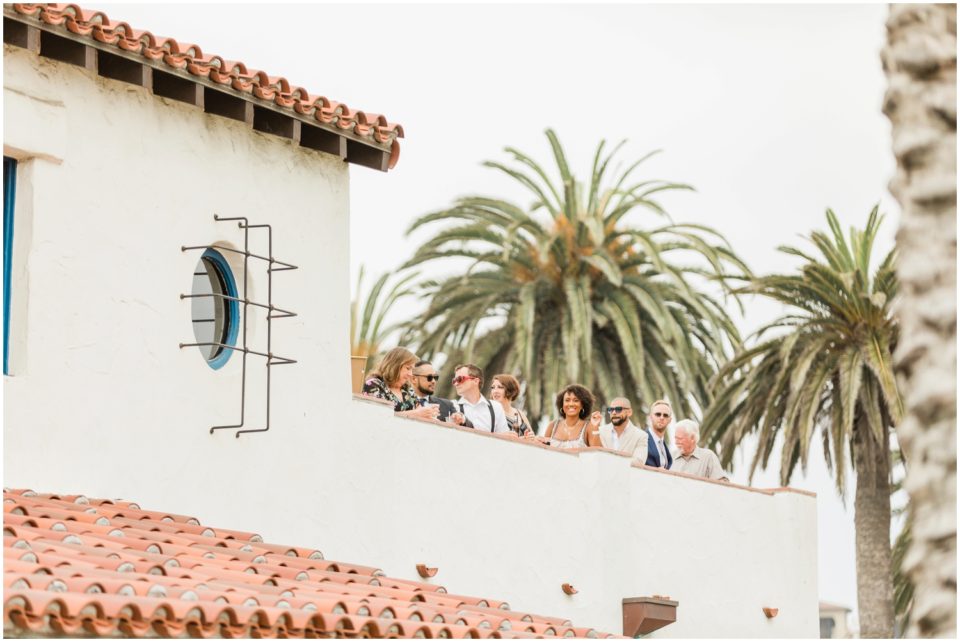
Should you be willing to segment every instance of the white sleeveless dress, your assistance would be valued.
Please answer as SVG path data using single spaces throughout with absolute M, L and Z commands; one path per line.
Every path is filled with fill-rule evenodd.
M 579 434 L 576 439 L 568 440 L 559 440 L 553 437 L 550 438 L 550 445 L 558 448 L 565 449 L 585 448 L 586 446 L 585 438 L 587 422 L 588 421 L 584 420 Z M 554 425 L 552 434 L 555 433 L 559 420 L 557 420 Z

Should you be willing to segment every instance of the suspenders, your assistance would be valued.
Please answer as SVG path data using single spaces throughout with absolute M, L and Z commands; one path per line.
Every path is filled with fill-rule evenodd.
M 491 423 L 491 427 L 490 432 L 493 433 L 495 429 L 495 413 L 492 404 L 491 400 L 486 400 L 488 407 L 490 415 Z M 464 409 L 464 405 L 460 402 L 459 407 L 460 413 L 465 415 Z

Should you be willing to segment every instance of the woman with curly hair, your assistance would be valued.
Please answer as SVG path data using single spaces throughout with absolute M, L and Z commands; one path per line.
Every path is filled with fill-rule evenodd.
M 387 352 L 374 370 L 368 375 L 361 394 L 393 402 L 395 412 L 399 415 L 422 419 L 435 419 L 440 407 L 434 404 L 421 406 L 412 385 L 414 364 L 419 360 L 416 355 L 404 347 L 396 347 Z
M 544 436 L 550 445 L 564 449 L 570 449 L 601 446 L 598 430 L 603 417 L 599 411 L 592 411 L 595 400 L 590 390 L 579 384 L 570 384 L 560 391 L 556 398 L 556 406 L 561 418 L 550 423 L 545 431 Z

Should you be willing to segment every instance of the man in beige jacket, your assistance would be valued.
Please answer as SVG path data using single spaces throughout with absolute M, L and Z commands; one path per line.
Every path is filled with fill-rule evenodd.
M 601 425 L 599 431 L 602 447 L 632 455 L 633 461 L 645 464 L 647 457 L 648 443 L 647 434 L 630 421 L 632 414 L 632 407 L 629 401 L 623 397 L 618 397 L 612 400 L 608 408 L 610 423 Z

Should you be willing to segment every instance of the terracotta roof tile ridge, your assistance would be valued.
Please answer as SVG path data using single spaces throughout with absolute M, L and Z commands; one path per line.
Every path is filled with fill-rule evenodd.
M 470 624 L 460 619 L 448 624 L 350 614 L 329 614 L 316 611 L 250 604 L 230 604 L 190 598 L 149 597 L 134 595 L 55 593 L 30 589 L 18 589 L 15 597 L 5 600 L 5 617 L 26 629 L 42 633 L 45 625 L 60 634 L 77 635 L 84 632 L 104 637 L 114 637 L 119 633 L 145 637 L 150 631 L 168 637 L 200 636 L 205 637 L 226 633 L 248 637 L 252 635 L 273 637 L 282 634 L 331 631 L 346 634 L 359 634 L 363 637 L 412 637 L 428 631 L 431 637 L 444 630 L 452 637 L 512 638 L 550 637 L 558 631 L 549 625 L 540 626 L 532 625 L 525 631 L 499 630 L 488 624 Z
M 303 87 L 295 86 L 283 76 L 270 76 L 266 71 L 250 69 L 242 62 L 228 61 L 218 55 L 205 54 L 199 45 L 181 42 L 173 38 L 158 37 L 147 31 L 136 30 L 125 22 L 112 21 L 103 11 L 84 9 L 75 4 L 51 4 L 15 3 L 11 7 L 15 13 L 47 25 L 61 27 L 78 36 L 91 39 L 101 44 L 115 47 L 127 53 L 138 54 L 151 61 L 161 61 L 167 66 L 222 85 L 229 85 L 235 90 L 303 115 L 313 115 L 318 122 L 347 131 L 378 146 L 390 146 L 389 168 L 394 167 L 399 156 L 398 138 L 404 138 L 403 127 L 379 114 L 350 110 L 345 104 L 333 102 L 323 97 L 315 99 Z
M 324 559 L 316 549 L 258 542 L 252 533 L 203 526 L 195 518 L 131 507 L 130 502 L 4 489 L 4 632 L 10 635 L 124 637 L 456 637 L 505 638 L 601 637 L 594 629 L 574 628 L 566 618 L 551 618 L 512 611 L 505 601 L 447 593 L 444 587 L 415 580 L 389 577 L 376 567 Z M 137 514 L 141 519 L 117 516 Z

